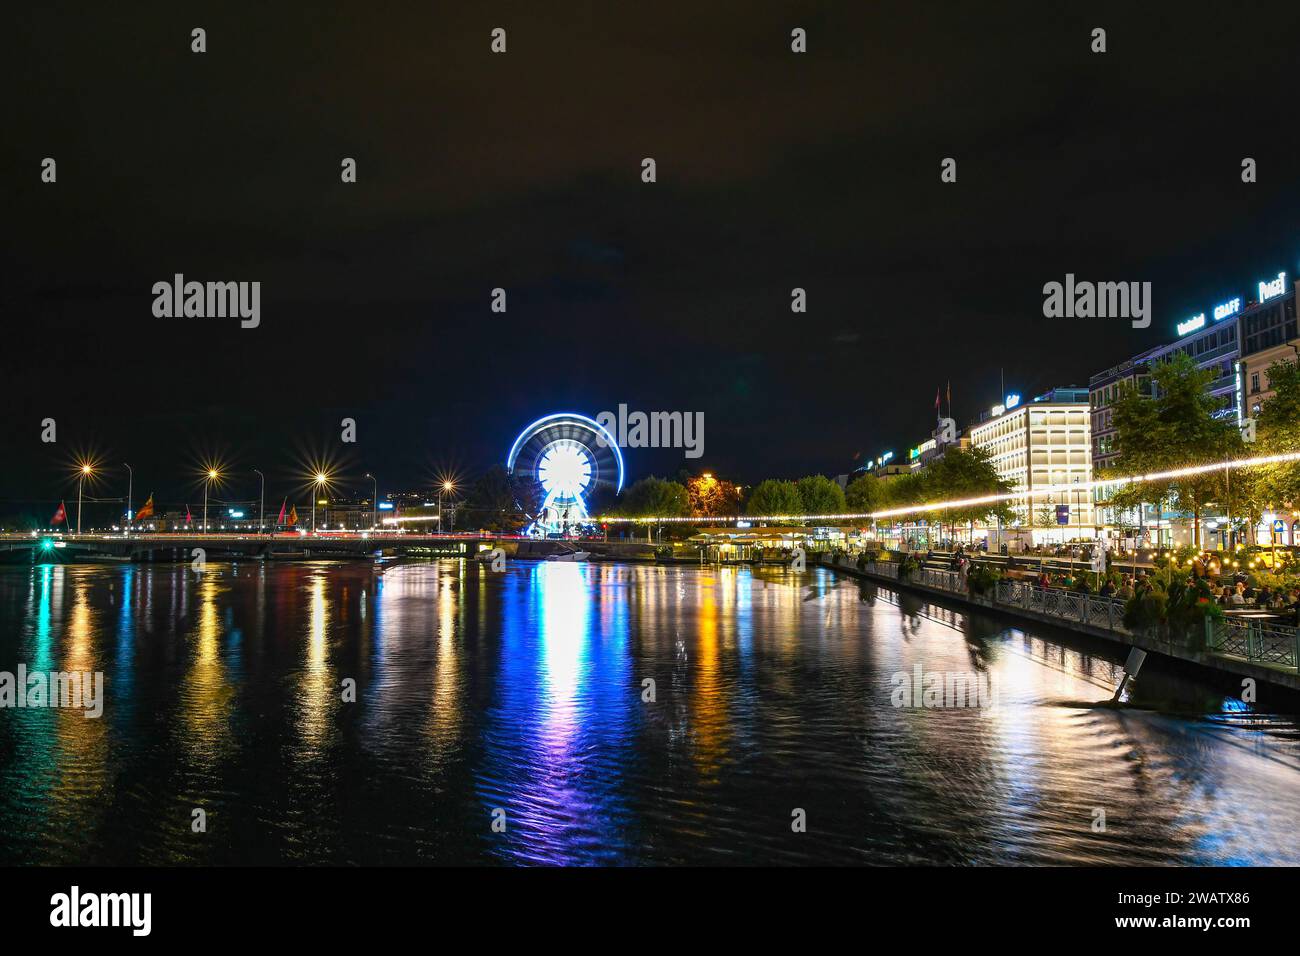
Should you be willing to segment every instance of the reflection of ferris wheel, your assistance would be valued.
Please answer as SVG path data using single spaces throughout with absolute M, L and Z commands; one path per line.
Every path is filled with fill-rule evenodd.
M 512 474 L 530 475 L 540 482 L 545 496 L 535 529 L 543 533 L 561 532 L 588 519 L 587 502 L 593 493 L 604 490 L 621 491 L 623 480 L 623 461 L 615 440 L 611 433 L 593 419 L 574 413 L 556 413 L 539 419 L 526 428 L 515 441 L 506 462 L 507 468 Z

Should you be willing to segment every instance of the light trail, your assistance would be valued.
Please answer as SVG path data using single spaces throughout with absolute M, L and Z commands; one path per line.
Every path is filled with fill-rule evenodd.
M 796 522 L 819 521 L 876 520 L 915 514 L 949 510 L 1052 494 L 1089 492 L 1098 487 L 1172 480 L 1201 474 L 1300 461 L 1300 451 L 1245 459 L 1232 459 L 1160 472 L 1067 484 L 1045 486 L 1028 490 L 907 506 L 873 512 L 802 515 L 754 515 L 707 517 L 640 517 L 602 516 L 594 520 L 609 523 L 653 524 L 664 523 L 696 523 L 747 521 L 781 521 Z

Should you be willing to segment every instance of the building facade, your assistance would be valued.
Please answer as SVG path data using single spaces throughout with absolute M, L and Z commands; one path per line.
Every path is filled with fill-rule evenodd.
M 1268 368 L 1278 362 L 1294 363 L 1300 355 L 1300 336 L 1297 332 L 1296 304 L 1298 281 L 1284 294 L 1254 306 L 1242 317 L 1241 398 L 1240 414 L 1243 419 L 1257 417 L 1264 402 L 1274 395 L 1268 378 Z
M 1033 543 L 1091 538 L 1096 532 L 1093 503 L 1088 487 L 1093 475 L 1090 407 L 1087 388 L 1058 388 L 1014 407 L 996 406 L 968 431 L 972 447 L 987 450 L 1000 478 L 1013 484 L 1018 495 L 1011 503 L 1018 527 L 1027 531 Z M 1065 490 L 1034 492 L 1038 489 L 1066 486 Z M 1068 490 L 1069 486 L 1078 486 L 1078 492 Z

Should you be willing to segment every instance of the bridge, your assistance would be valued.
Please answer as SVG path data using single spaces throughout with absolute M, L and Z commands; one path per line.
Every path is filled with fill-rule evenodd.
M 429 534 L 379 531 L 372 532 L 272 533 L 245 533 L 211 532 L 166 533 L 0 534 L 0 563 L 162 562 L 194 560 L 196 549 L 201 549 L 206 560 L 247 559 L 251 560 L 329 558 L 373 559 L 377 555 L 471 556 L 498 543 L 514 542 L 511 551 L 519 548 L 520 536 L 479 533 Z
M 0 534 L 0 564 L 68 563 L 189 562 L 196 558 L 195 549 L 202 549 L 204 560 L 278 560 L 349 559 L 372 560 L 378 557 L 471 557 L 481 551 L 500 547 L 511 557 L 541 560 L 554 553 L 579 547 L 609 559 L 654 560 L 654 546 L 644 542 L 615 542 L 538 539 L 516 534 L 483 532 L 415 533 L 381 529 L 374 532 L 267 533 L 209 532 L 166 533 Z

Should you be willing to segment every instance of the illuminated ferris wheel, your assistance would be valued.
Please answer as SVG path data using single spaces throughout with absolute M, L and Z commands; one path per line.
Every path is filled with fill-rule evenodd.
M 529 533 L 548 535 L 568 533 L 590 518 L 587 503 L 597 491 L 621 492 L 624 472 L 621 454 L 611 433 L 593 419 L 574 413 L 555 413 L 539 419 L 527 427 L 514 442 L 505 465 L 512 474 L 531 475 L 541 484 L 544 494 L 541 512 Z

